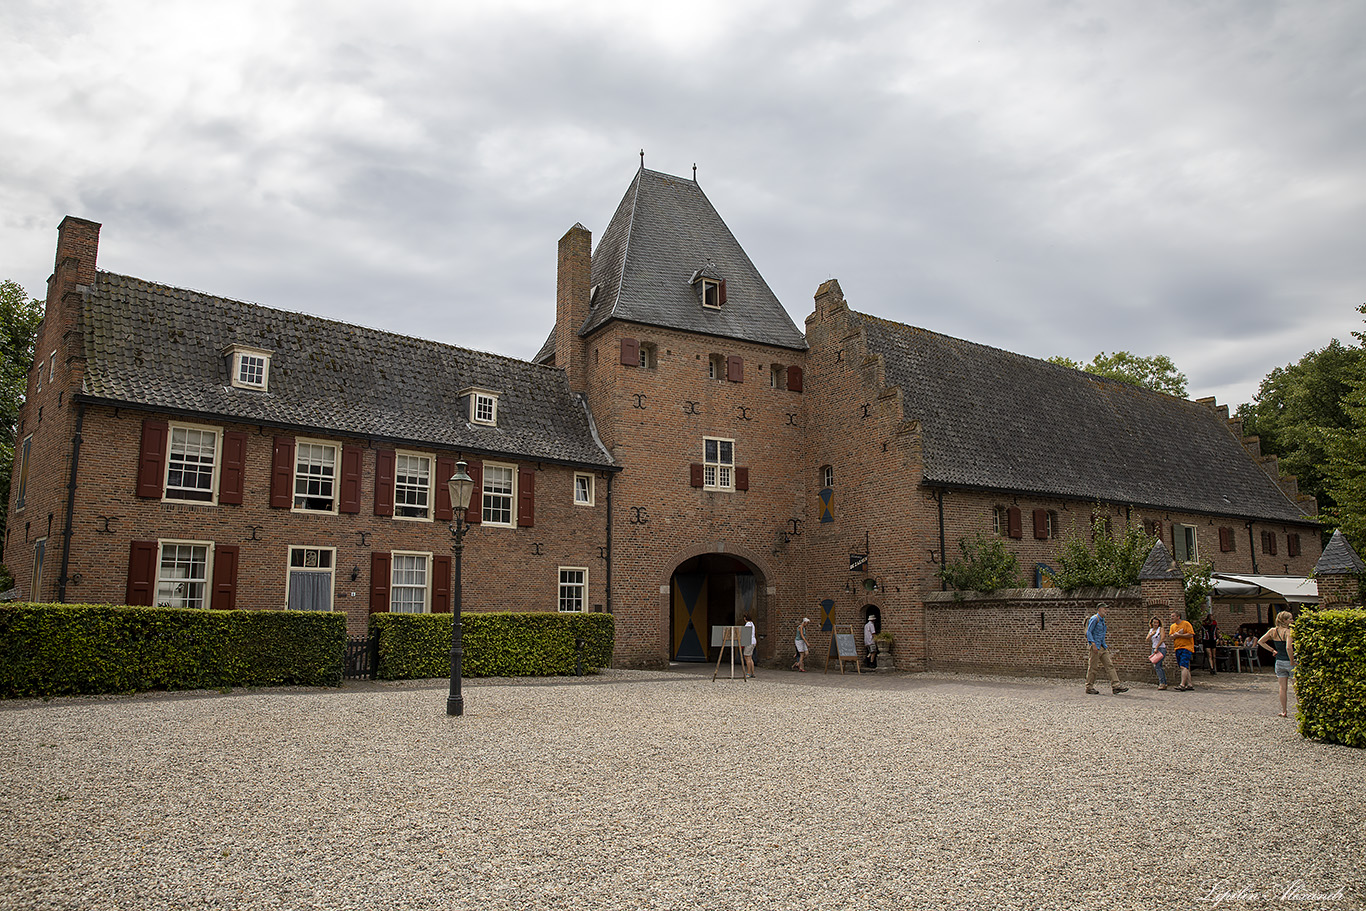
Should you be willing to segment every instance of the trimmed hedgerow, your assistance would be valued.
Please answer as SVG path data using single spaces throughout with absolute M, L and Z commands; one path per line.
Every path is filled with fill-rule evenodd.
M 610 663 L 614 637 L 614 622 L 611 614 L 478 612 L 462 614 L 463 648 L 462 677 L 519 676 L 550 676 L 575 674 L 577 663 L 576 637 L 585 639 L 584 672 L 594 672 Z M 450 676 L 451 614 L 400 614 L 376 613 L 370 619 L 372 633 L 378 633 L 379 663 L 376 676 L 381 679 L 415 679 Z
M 1294 622 L 1295 689 L 1297 697 L 1300 733 L 1304 736 L 1360 748 L 1366 746 L 1366 609 L 1307 611 Z
M 340 684 L 346 637 L 345 615 L 338 613 L 267 611 L 220 611 L 149 607 L 21 603 L 0 607 L 0 695 L 10 697 L 134 692 L 156 689 L 186 689 L 284 685 L 336 685 Z

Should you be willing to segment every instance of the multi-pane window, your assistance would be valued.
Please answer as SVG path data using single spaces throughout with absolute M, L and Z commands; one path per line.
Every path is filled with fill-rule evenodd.
M 717 380 L 724 380 L 727 375 L 725 358 L 719 354 L 710 354 L 708 361 L 708 374 L 710 379 Z
M 770 365 L 769 380 L 770 378 L 770 387 L 776 389 L 786 389 L 785 372 L 785 368 L 781 365 Z
M 233 349 L 232 356 L 231 382 L 233 386 L 247 388 L 264 390 L 268 388 L 271 355 L 268 351 Z
M 993 507 L 992 512 L 993 533 L 997 535 L 1006 535 L 1008 528 L 1008 524 L 1005 507 L 998 505 Z
M 704 438 L 703 487 L 710 489 L 734 489 L 734 462 L 733 441 L 724 439 Z
M 559 568 L 559 589 L 558 608 L 560 612 L 584 612 L 586 603 L 586 568 Z
M 821 468 L 821 485 L 826 488 L 833 487 L 834 481 L 833 466 L 827 465 Z
M 334 552 L 333 548 L 291 547 L 289 555 L 289 569 L 287 607 L 291 610 L 308 611 L 328 611 L 332 610 Z
M 391 562 L 390 611 L 394 613 L 425 613 L 427 608 L 427 591 L 429 558 L 427 554 L 392 553 Z
M 640 344 L 638 352 L 638 365 L 642 368 L 654 368 L 656 365 L 656 350 L 654 345 L 650 344 Z
M 395 516 L 410 518 L 428 518 L 430 514 L 431 484 L 431 458 L 423 456 L 400 454 L 396 458 L 395 481 Z
M 294 508 L 313 511 L 334 511 L 337 449 L 331 445 L 299 441 L 296 448 L 295 485 Z
M 17 477 L 16 482 L 15 507 L 16 511 L 23 509 L 26 497 L 26 491 L 32 440 L 31 434 L 23 439 L 18 461 L 18 469 L 15 473 Z
M 482 519 L 484 524 L 511 525 L 513 521 L 516 472 L 515 467 L 485 463 L 483 470 Z
M 491 394 L 475 392 L 471 397 L 471 420 L 475 423 L 491 425 L 496 424 L 497 410 L 497 397 Z
M 1172 526 L 1174 547 L 1174 558 L 1180 562 L 1194 562 L 1198 560 L 1196 537 L 1196 528 L 1192 526 L 1176 524 Z
M 218 438 L 218 431 L 202 429 L 172 426 L 170 433 L 165 499 L 212 502 Z
M 164 607 L 191 608 L 204 608 L 206 603 L 209 545 L 202 543 L 186 543 L 162 542 L 157 582 L 156 605 Z
M 707 279 L 703 279 L 701 283 L 702 305 L 709 308 L 720 309 L 721 305 L 720 290 L 720 286 L 719 282 Z
M 42 591 L 46 546 L 47 538 L 41 538 L 35 541 L 33 562 L 30 580 L 30 598 L 34 601 L 40 600 L 42 596 Z
M 575 474 L 574 479 L 574 504 L 593 506 L 594 498 L 594 477 L 590 474 Z

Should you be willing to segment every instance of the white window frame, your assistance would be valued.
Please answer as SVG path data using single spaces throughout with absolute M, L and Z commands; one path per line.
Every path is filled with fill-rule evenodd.
M 294 572 L 316 573 L 320 575 L 325 572 L 331 577 L 331 584 L 328 591 L 328 604 L 325 610 L 315 612 L 330 612 L 335 610 L 337 574 L 336 547 L 301 545 L 289 545 L 286 550 L 285 607 L 290 609 Z M 307 554 L 310 550 L 320 554 L 329 553 L 331 566 L 326 569 L 307 566 Z M 296 551 L 304 552 L 305 565 L 296 568 L 293 563 L 293 558 Z
M 233 387 L 264 391 L 268 391 L 272 353 L 264 350 L 241 347 L 233 347 L 231 351 L 231 369 L 230 382 Z M 260 359 L 263 363 L 261 381 L 257 384 L 242 379 L 242 371 L 244 358 Z
M 1172 527 L 1174 534 L 1182 538 L 1181 543 L 1188 552 L 1184 557 L 1174 553 L 1175 559 L 1179 562 L 1198 562 L 1198 538 L 1196 526 L 1173 523 Z M 1174 539 L 1174 550 L 1178 548 Z
M 518 511 L 517 495 L 518 475 L 517 465 L 509 463 L 484 462 L 479 490 L 482 525 L 496 527 L 516 527 Z M 490 469 L 507 470 L 510 474 L 510 492 L 496 491 L 490 492 L 489 485 L 492 473 Z M 490 518 L 490 497 L 507 498 L 508 506 L 508 521 Z
M 576 472 L 574 478 L 573 503 L 578 506 L 593 506 L 595 501 L 595 476 L 590 473 Z M 581 487 L 580 481 L 586 481 L 586 497 L 581 499 L 580 494 Z
M 469 389 L 468 394 L 469 399 L 468 410 L 469 408 L 468 419 L 470 423 L 486 426 L 497 426 L 498 416 L 499 394 L 490 391 L 479 389 Z M 487 403 L 488 415 L 480 417 L 480 403 Z
M 432 455 L 414 451 L 397 450 L 395 456 L 393 501 L 394 505 L 393 518 L 405 521 L 432 522 L 434 515 L 436 462 Z M 400 508 L 409 508 L 407 504 L 401 503 L 399 482 L 401 475 L 399 464 L 402 459 L 413 459 L 425 461 L 427 465 L 427 483 L 425 493 L 425 516 L 400 515 Z M 412 487 L 410 489 L 416 490 L 419 488 Z
M 211 606 L 214 554 L 214 542 L 199 540 L 159 539 L 158 544 L 154 584 L 154 596 L 153 603 L 157 606 L 167 606 L 191 609 L 207 609 Z M 199 581 L 192 577 L 163 579 L 163 561 L 167 546 L 201 548 L 205 549 L 204 568 L 204 577 Z M 200 605 L 196 608 L 193 604 L 163 605 L 161 589 L 163 582 L 185 582 L 202 584 L 203 588 Z
M 781 390 L 786 390 L 786 367 L 779 364 L 771 364 L 769 374 L 770 384 L 770 388 Z
M 431 613 L 431 596 L 433 568 L 432 554 L 428 552 L 394 551 L 390 553 L 389 606 L 389 613 Z M 409 591 L 417 590 L 418 586 L 408 583 L 400 583 L 396 581 L 400 558 L 421 558 L 423 562 L 422 609 L 418 611 L 395 610 L 395 592 L 400 588 Z
M 834 485 L 834 470 L 832 465 L 826 465 L 821 467 L 821 480 L 823 488 L 832 488 Z
M 714 353 L 710 353 L 708 359 L 708 373 L 709 379 L 720 381 L 725 381 L 727 378 L 727 362 L 725 356 Z
M 734 455 L 735 443 L 734 439 L 718 437 L 703 437 L 703 489 L 718 491 L 733 491 L 735 487 L 735 459 Z M 713 461 L 708 459 L 708 443 L 716 443 L 717 459 Z M 731 458 L 727 461 L 721 458 L 722 452 L 728 444 Z
M 336 443 L 326 440 L 296 437 L 292 477 L 293 483 L 291 494 L 292 512 L 323 515 L 330 514 L 338 514 L 339 500 L 341 447 Z M 332 449 L 332 504 L 330 509 L 319 509 L 296 505 L 300 497 L 298 490 L 300 476 L 299 467 L 301 449 L 305 446 L 318 446 Z
M 1008 530 L 1008 521 L 1006 507 L 999 505 L 992 506 L 992 516 L 993 534 L 997 536 L 1005 536 Z
M 588 613 L 588 567 L 559 567 L 558 574 L 559 579 L 557 604 L 559 612 Z
M 45 565 L 47 537 L 42 537 L 35 540 L 31 571 L 29 590 L 29 596 L 32 601 L 38 601 L 41 596 L 41 588 L 45 571 Z
M 37 368 L 36 387 L 36 392 L 41 392 L 43 387 L 43 379 L 45 371 L 45 365 L 43 361 L 37 360 L 35 363 Z
M 171 422 L 168 426 L 166 442 L 166 462 L 163 478 L 163 502 L 171 502 L 195 505 L 216 505 L 218 499 L 223 437 L 221 428 L 211 426 Z M 173 494 L 170 483 L 172 464 L 173 445 L 176 431 L 212 434 L 214 439 L 212 456 L 213 460 L 210 476 L 209 499 L 187 498 Z
M 640 368 L 649 369 L 654 369 L 657 365 L 657 347 L 652 343 L 641 343 L 638 348 L 638 364 Z
M 48 382 L 52 383 L 55 377 L 55 371 L 56 349 L 50 353 L 48 361 Z
M 720 281 L 706 278 L 700 279 L 701 293 L 701 303 L 704 308 L 719 310 L 723 308 L 720 299 Z M 715 303 L 707 303 L 710 291 Z
M 25 505 L 30 464 L 33 434 L 29 434 L 24 438 L 18 451 L 17 464 L 15 468 L 15 513 L 23 510 Z

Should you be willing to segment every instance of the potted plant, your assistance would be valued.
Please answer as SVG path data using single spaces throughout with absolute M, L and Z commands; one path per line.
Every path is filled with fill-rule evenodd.
M 894 667 L 892 655 L 895 638 L 891 633 L 884 630 L 874 635 L 874 641 L 878 652 L 877 665 L 878 669 L 890 669 Z

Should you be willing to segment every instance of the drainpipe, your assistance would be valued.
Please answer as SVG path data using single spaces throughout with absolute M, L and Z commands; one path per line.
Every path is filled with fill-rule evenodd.
M 69 475 L 65 530 L 63 534 L 63 551 L 58 586 L 57 603 L 66 603 L 66 592 L 73 527 L 74 505 L 85 408 L 85 403 L 78 403 L 76 425 L 72 441 L 71 465 Z
M 1250 521 L 1246 525 L 1249 536 L 1249 550 L 1251 557 L 1253 575 L 1258 574 L 1257 556 L 1252 526 L 1254 524 Z
M 946 558 L 944 512 L 944 507 L 943 502 L 944 492 L 942 488 L 936 490 L 938 509 L 939 546 L 940 554 L 940 565 L 941 569 L 945 564 Z M 941 591 L 947 591 L 947 584 L 941 575 Z
M 607 475 L 607 509 L 605 581 L 606 585 L 605 605 L 607 613 L 613 614 L 612 561 L 613 518 L 613 505 L 612 486 L 614 474 L 610 471 Z

